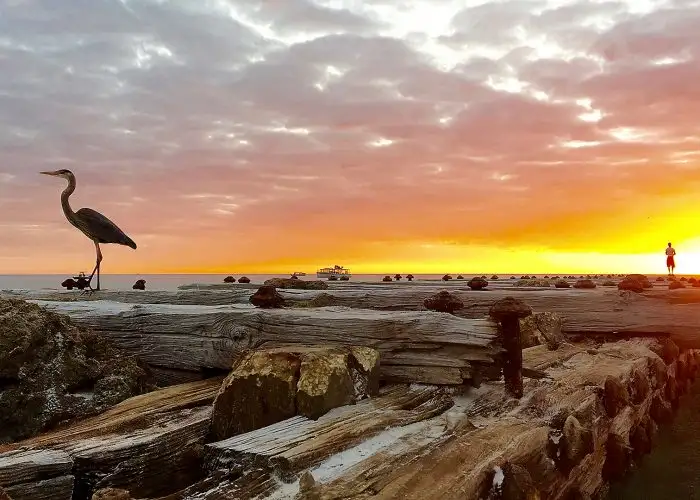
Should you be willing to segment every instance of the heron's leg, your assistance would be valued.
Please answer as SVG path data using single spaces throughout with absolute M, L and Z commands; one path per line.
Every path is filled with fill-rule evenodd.
M 96 265 L 93 271 L 88 279 L 88 283 L 91 290 L 98 291 L 100 290 L 100 264 L 103 258 L 100 249 L 99 242 L 95 241 L 96 255 Z M 96 273 L 97 275 L 97 287 L 94 289 L 90 286 L 92 279 Z

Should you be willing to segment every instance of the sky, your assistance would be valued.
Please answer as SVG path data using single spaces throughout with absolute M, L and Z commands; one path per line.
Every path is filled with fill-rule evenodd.
M 94 245 L 65 220 L 59 201 L 65 180 L 39 175 L 41 170 L 71 169 L 79 181 L 71 206 L 96 208 L 137 241 L 138 249 L 103 244 L 102 273 L 287 273 L 343 263 L 356 273 L 531 272 L 666 272 L 664 249 L 669 240 L 677 248 L 678 273 L 700 273 L 700 35 L 700 0 L 569 1 L 329 0 L 0 0 L 0 273 L 71 273 L 93 269 Z

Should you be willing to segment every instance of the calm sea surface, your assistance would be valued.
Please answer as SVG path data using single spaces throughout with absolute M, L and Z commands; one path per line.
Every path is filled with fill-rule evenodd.
M 176 290 L 180 285 L 196 284 L 211 284 L 222 283 L 227 274 L 146 274 L 142 275 L 128 274 L 101 274 L 101 289 L 108 290 L 130 290 L 135 282 L 139 279 L 145 279 L 147 290 Z M 70 275 L 0 275 L 0 290 L 24 290 L 61 289 L 60 284 Z M 353 274 L 352 282 L 378 282 L 387 274 Z M 262 284 L 265 280 L 275 277 L 289 277 L 289 274 L 247 274 L 253 284 Z M 414 274 L 417 280 L 440 280 L 444 274 Z M 310 273 L 301 279 L 311 280 L 316 279 L 315 273 Z M 463 274 L 467 280 L 476 274 Z M 501 279 L 508 278 L 512 275 L 502 274 Z M 244 275 L 232 275 L 237 279 Z M 519 278 L 523 275 L 512 273 Z M 454 273 L 452 278 L 456 278 L 458 274 Z

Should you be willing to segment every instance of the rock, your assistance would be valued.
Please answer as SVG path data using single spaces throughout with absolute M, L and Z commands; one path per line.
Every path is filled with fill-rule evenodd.
M 541 498 L 539 491 L 527 469 L 521 466 L 507 461 L 502 467 L 496 466 L 486 477 L 482 493 L 479 497 L 488 500 L 540 500 Z
M 520 327 L 522 347 L 525 348 L 543 344 L 547 346 L 549 350 L 555 350 L 560 346 L 564 339 L 562 332 L 562 321 L 561 316 L 556 313 L 545 312 L 543 313 L 536 313 L 530 316 L 520 319 Z
M 402 278 L 402 276 L 398 274 L 397 273 L 394 277 L 396 281 L 400 281 Z
M 239 278 L 238 282 L 244 284 L 248 284 L 250 283 L 250 279 L 248 277 L 244 276 L 240 278 Z
M 638 274 L 630 274 L 626 276 L 625 275 L 625 279 L 633 279 L 638 281 L 642 284 L 643 288 L 653 288 L 653 284 L 651 283 L 646 275 Z
M 492 275 L 491 278 L 491 280 L 498 280 L 499 278 L 500 277 L 496 275 Z
M 532 279 L 528 278 L 523 278 L 525 279 L 521 279 L 514 284 L 514 286 L 521 287 L 550 287 L 551 283 L 549 280 L 533 278 Z
M 582 461 L 584 457 L 593 452 L 594 448 L 593 436 L 591 431 L 583 427 L 575 416 L 569 415 L 564 423 L 561 441 L 561 464 L 567 473 Z
M 452 277 L 451 276 L 446 274 L 442 278 L 443 281 L 448 281 L 452 279 Z
M 150 390 L 153 386 L 146 372 L 133 356 L 122 354 L 105 339 L 85 329 L 76 327 L 67 316 L 57 314 L 25 301 L 0 299 L 0 442 L 13 441 L 33 436 L 67 420 L 97 414 L 126 399 Z
M 651 385 L 649 380 L 646 375 L 636 368 L 632 375 L 629 392 L 631 399 L 634 404 L 640 404 L 647 398 L 651 391 Z
M 465 279 L 464 278 L 462 275 L 458 275 L 456 279 L 461 280 Z
M 98 490 L 94 492 L 92 496 L 92 500 L 133 500 L 130 494 L 127 490 L 114 488 L 104 488 Z
M 408 281 L 412 281 L 414 278 L 415 277 L 411 274 L 407 275 L 406 277 Z
M 697 281 L 697 279 L 693 277 L 692 277 L 688 279 L 688 283 L 695 284 Z
M 629 469 L 631 461 L 631 449 L 618 434 L 609 433 L 606 445 L 606 455 L 602 473 L 604 480 L 611 481 L 617 480 L 623 477 Z
M 686 288 L 685 284 L 683 282 L 679 281 L 670 281 L 668 285 L 668 289 L 671 290 Z
M 227 276 L 224 280 L 223 279 L 224 283 L 235 283 L 236 281 L 236 279 L 232 276 Z
M 686 282 L 689 280 L 685 277 L 681 277 L 680 280 L 682 282 Z
M 300 375 L 297 385 L 296 401 L 297 413 L 315 420 L 332 409 L 355 402 L 354 386 L 349 365 L 349 353 L 340 351 L 336 352 L 330 351 L 306 354 L 302 359 Z
M 651 417 L 659 426 L 671 422 L 673 418 L 673 411 L 671 405 L 658 394 L 653 397 L 649 413 Z
M 473 290 L 481 290 L 487 287 L 488 285 L 488 281 L 480 277 L 475 277 L 471 279 L 470 279 L 468 283 L 468 286 Z
M 145 290 L 146 288 L 146 280 L 142 279 L 138 279 L 132 287 L 132 289 L 137 290 Z
M 387 275 L 388 276 L 386 276 L 381 280 L 384 282 L 389 282 L 393 281 L 391 277 Z
M 5 488 L 0 487 L 0 500 L 12 500 L 11 498 L 4 489 Z
M 214 402 L 211 423 L 212 439 L 219 440 L 264 427 L 297 415 L 316 419 L 335 407 L 353 403 L 366 397 L 378 394 L 379 386 L 379 352 L 373 349 L 364 347 L 289 346 L 290 347 L 253 351 L 243 356 L 234 366 L 232 371 L 224 381 Z
M 315 492 L 316 482 L 311 472 L 307 469 L 299 478 L 299 493 L 302 498 L 310 500 L 316 500 L 320 496 Z
M 281 351 L 255 351 L 246 355 L 234 365 L 232 372 L 226 377 L 214 401 L 211 422 L 212 439 L 218 441 L 241 433 L 248 432 L 293 417 L 296 413 L 296 389 L 301 363 L 300 357 L 292 353 Z
M 349 281 L 350 277 L 347 275 L 343 275 L 341 276 L 340 276 L 339 280 L 342 281 Z
M 644 289 L 642 282 L 636 279 L 632 278 L 626 278 L 617 284 L 619 290 L 630 291 L 636 293 L 643 293 Z
M 653 431 L 651 418 L 647 415 L 643 415 L 640 420 L 639 424 L 634 427 L 630 434 L 630 444 L 632 448 L 634 458 L 639 458 L 651 452 L 652 446 Z
M 610 418 L 614 418 L 623 408 L 629 404 L 630 398 L 626 387 L 616 377 L 608 376 L 604 383 L 604 405 L 607 414 Z
M 666 280 L 662 277 L 657 277 L 656 280 L 658 282 L 663 282 Z
M 617 283 L 615 281 L 611 280 L 605 280 L 602 284 L 602 286 L 607 287 L 612 287 L 617 286 Z
M 555 288 L 563 289 L 568 288 L 570 288 L 570 284 L 565 280 L 561 279 L 557 279 L 554 284 Z
M 489 309 L 489 316 L 495 320 L 500 321 L 506 318 L 513 317 L 520 319 L 532 315 L 532 308 L 520 300 L 510 297 L 506 297 L 495 302 Z
M 61 283 L 61 286 L 67 288 L 68 290 L 72 290 L 73 288 L 77 288 L 77 283 L 74 279 L 70 278 L 65 280 Z M 1 496 L 0 499 L 2 498 Z
M 516 278 L 515 276 L 512 276 L 508 279 L 513 280 L 517 279 Z
M 319 280 L 310 280 L 310 281 L 298 279 L 298 277 L 293 278 L 275 278 L 269 279 L 264 282 L 264 285 L 272 286 L 278 289 L 292 289 L 315 290 L 323 290 L 328 289 L 328 285 L 326 282 Z
M 253 304 L 254 306 L 262 308 L 280 308 L 284 306 L 285 302 L 284 298 L 278 293 L 275 287 L 268 285 L 263 285 L 249 298 L 249 302 Z
M 438 312 L 455 313 L 453 312 L 464 307 L 463 302 L 458 298 L 452 294 L 446 291 L 442 291 L 424 300 L 424 306 L 428 309 Z
M 592 289 L 596 288 L 596 284 L 590 279 L 578 279 L 573 286 L 573 287 L 579 289 Z

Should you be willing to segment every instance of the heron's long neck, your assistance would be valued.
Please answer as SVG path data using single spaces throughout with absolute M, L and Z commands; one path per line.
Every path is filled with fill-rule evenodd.
M 69 179 L 69 184 L 66 189 L 62 192 L 61 197 L 61 202 L 63 210 L 65 215 L 69 220 L 73 220 L 75 214 L 70 206 L 69 202 L 69 198 L 75 190 L 76 186 L 76 182 L 74 178 Z

